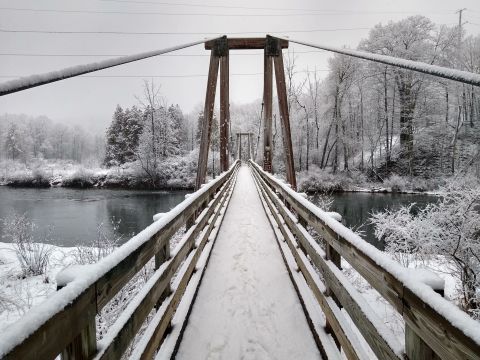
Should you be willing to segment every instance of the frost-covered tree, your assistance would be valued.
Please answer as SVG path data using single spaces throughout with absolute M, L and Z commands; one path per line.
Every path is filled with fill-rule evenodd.
M 386 251 L 391 253 L 405 265 L 409 265 L 412 258 L 420 256 L 425 259 L 444 259 L 443 264 L 446 271 L 456 278 L 459 285 L 460 304 L 462 308 L 476 317 L 480 317 L 480 187 L 458 179 L 442 189 L 441 196 L 438 202 L 429 204 L 423 209 L 412 212 L 412 205 L 395 210 L 390 210 L 372 215 L 371 221 L 375 226 L 375 235 L 386 242 Z

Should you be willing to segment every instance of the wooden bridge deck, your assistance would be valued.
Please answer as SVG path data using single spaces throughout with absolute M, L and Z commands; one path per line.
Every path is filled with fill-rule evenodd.
M 308 325 L 296 292 L 290 279 L 273 231 L 261 202 L 249 166 L 241 166 L 234 190 L 218 235 L 196 299 L 176 359 L 319 359 L 320 355 Z

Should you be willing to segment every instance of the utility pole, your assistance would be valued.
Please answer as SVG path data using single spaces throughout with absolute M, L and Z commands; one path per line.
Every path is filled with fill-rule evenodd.
M 462 38 L 462 25 L 463 27 L 462 20 L 462 15 L 463 11 L 467 10 L 466 8 L 462 8 L 455 12 L 459 14 L 459 18 L 458 29 L 459 30 L 458 35 L 458 44 L 459 50 L 460 50 Z

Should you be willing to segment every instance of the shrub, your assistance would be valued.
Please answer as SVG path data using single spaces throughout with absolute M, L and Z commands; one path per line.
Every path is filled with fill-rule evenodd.
M 16 172 L 11 175 L 7 175 L 5 182 L 8 186 L 15 187 L 25 187 L 42 188 L 46 188 L 50 187 L 50 181 L 47 175 L 42 170 L 38 169 L 34 169 L 33 171 L 22 171 Z
M 409 265 L 409 258 L 439 256 L 445 259 L 445 271 L 455 278 L 459 284 L 458 293 L 462 308 L 477 318 L 480 318 L 480 192 L 480 186 L 473 187 L 466 182 L 456 179 L 441 189 L 441 199 L 437 202 L 428 205 L 414 216 L 411 210 L 412 206 L 402 207 L 397 210 L 390 210 L 372 215 L 371 221 L 375 226 L 375 235 L 386 242 L 386 251 L 403 261 L 403 265 Z
M 62 181 L 64 187 L 79 188 L 92 188 L 95 182 L 94 179 L 94 174 L 90 171 L 87 170 L 81 167 L 79 169 Z
M 14 245 L 15 252 L 18 260 L 21 266 L 23 277 L 40 275 L 45 274 L 48 266 L 52 248 L 48 243 L 51 243 L 52 228 L 48 228 L 39 242 L 34 241 L 34 232 L 36 225 L 24 215 L 13 214 L 2 221 L 5 228 L 5 237 L 11 241 Z
M 327 170 L 321 169 L 313 164 L 309 171 L 303 171 L 298 174 L 298 190 L 306 192 L 319 192 L 326 193 L 350 190 L 354 187 L 365 183 L 366 179 L 364 175 L 357 171 L 345 172 L 339 172 L 335 174 Z
M 400 176 L 396 174 L 392 174 L 388 179 L 384 180 L 384 186 L 390 188 L 392 192 L 402 192 L 406 191 L 409 184 L 409 180 L 407 178 Z
M 83 265 L 96 263 L 102 258 L 113 252 L 123 237 L 119 232 L 119 228 L 121 220 L 117 220 L 113 216 L 111 220 L 113 233 L 109 234 L 106 230 L 103 222 L 98 224 L 96 231 L 97 235 L 96 239 L 88 246 L 77 246 L 72 255 L 73 255 L 76 264 Z

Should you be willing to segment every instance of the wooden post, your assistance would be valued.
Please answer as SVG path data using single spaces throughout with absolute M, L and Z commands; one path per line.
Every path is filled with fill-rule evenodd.
M 239 140 L 239 158 L 241 162 L 242 159 L 242 134 L 240 133 L 238 138 Z
M 248 158 L 251 159 L 252 157 L 251 147 L 251 143 L 250 134 L 247 134 L 248 148 Z
M 268 172 L 272 172 L 272 98 L 273 86 L 272 77 L 273 73 L 272 66 L 272 58 L 271 54 L 270 47 L 267 47 L 267 43 L 266 41 L 264 52 L 264 92 L 263 96 L 264 110 L 264 150 L 263 169 Z
M 215 45 L 211 52 L 209 70 L 207 84 L 202 131 L 201 138 L 198 163 L 196 183 L 195 189 L 197 190 L 205 183 L 207 171 L 208 154 L 211 134 L 211 126 L 213 115 L 215 97 L 217 82 L 219 63 L 218 49 Z
M 284 143 L 284 148 L 286 163 L 287 180 L 291 185 L 292 189 L 296 190 L 296 177 L 295 173 L 292 143 L 289 116 L 288 101 L 287 97 L 285 77 L 284 70 L 283 57 L 278 39 L 267 36 L 267 43 L 272 40 L 272 48 L 277 48 L 277 55 L 273 57 L 277 90 L 277 94 L 279 105 L 280 119 L 281 119 Z
M 170 256 L 170 241 L 167 241 L 164 247 L 161 248 L 155 256 L 155 270 L 159 269 L 162 264 L 168 260 L 169 260 Z M 160 297 L 158 302 L 157 305 L 157 309 L 158 309 L 163 301 L 170 295 L 171 291 L 171 288 L 169 283 L 168 285 L 165 289 L 165 290 Z
M 407 321 L 405 323 L 405 350 L 408 360 L 439 360 L 440 358 L 423 340 L 411 327 Z M 434 289 L 434 291 L 438 293 L 442 296 L 444 296 L 444 289 Z
M 61 360 L 87 360 L 93 358 L 97 351 L 96 332 L 96 310 L 97 308 L 95 300 L 88 307 L 80 316 L 88 318 L 88 324 L 61 353 Z M 63 287 L 57 287 L 58 291 Z M 55 339 L 51 340 L 55 342 Z
M 228 41 L 225 37 L 226 46 L 221 48 L 220 59 L 220 171 L 223 172 L 228 170 L 229 166 L 228 141 L 229 137 L 229 67 L 229 60 Z
M 330 245 L 325 241 L 325 247 L 326 259 L 331 261 L 341 270 L 341 257 L 339 253 Z M 341 303 L 330 288 L 326 282 L 326 290 L 325 295 L 331 297 L 335 302 L 340 309 L 342 307 Z M 340 349 L 340 342 L 335 334 L 331 325 L 327 320 L 326 322 L 326 329 L 327 333 L 331 334 L 336 344 Z

